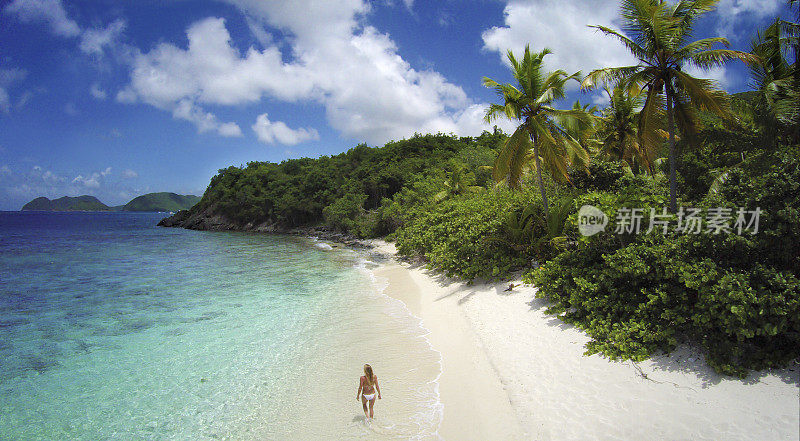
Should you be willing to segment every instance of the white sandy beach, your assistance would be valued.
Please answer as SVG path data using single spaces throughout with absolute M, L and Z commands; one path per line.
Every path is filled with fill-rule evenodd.
M 584 345 L 589 339 L 583 332 L 544 313 L 545 302 L 534 298 L 536 287 L 521 286 L 504 293 L 507 284 L 468 285 L 448 279 L 420 267 L 391 260 L 376 271 L 376 275 L 388 279 L 387 294 L 404 302 L 430 332 L 430 342 L 442 355 L 440 394 L 443 407 L 443 420 L 439 433 L 445 440 L 583 440 L 596 439 L 643 440 L 800 440 L 800 366 L 773 372 L 757 372 L 742 380 L 718 375 L 705 364 L 702 357 L 686 349 L 639 363 L 610 361 L 598 355 L 584 356 Z M 393 256 L 394 245 L 375 240 L 378 251 Z

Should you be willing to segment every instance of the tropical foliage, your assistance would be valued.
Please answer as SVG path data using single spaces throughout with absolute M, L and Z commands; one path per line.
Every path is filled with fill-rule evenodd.
M 754 64 L 758 58 L 750 54 L 716 46 L 730 46 L 726 38 L 716 37 L 690 41 L 694 24 L 701 15 L 713 9 L 718 0 L 682 0 L 674 3 L 662 0 L 623 0 L 621 5 L 624 33 L 602 26 L 593 26 L 603 33 L 620 41 L 639 61 L 639 65 L 599 69 L 592 72 L 584 79 L 583 86 L 589 88 L 602 83 L 618 83 L 630 87 L 638 87 L 646 92 L 646 98 L 639 121 L 639 136 L 653 143 L 657 142 L 662 98 L 666 101 L 666 115 L 668 122 L 669 146 L 670 209 L 674 214 L 677 210 L 677 190 L 675 136 L 676 126 L 683 136 L 691 139 L 697 131 L 697 110 L 710 112 L 723 117 L 727 116 L 729 104 L 725 93 L 717 88 L 712 80 L 694 78 L 682 69 L 689 66 L 707 69 L 724 65 L 727 61 L 737 59 Z
M 452 276 L 469 280 L 506 278 L 515 273 L 538 287 L 537 295 L 550 301 L 549 311 L 585 330 L 592 339 L 586 350 L 613 358 L 639 360 L 687 343 L 703 350 L 710 365 L 722 373 L 742 376 L 749 370 L 784 366 L 800 357 L 800 153 L 792 104 L 798 95 L 797 68 L 785 56 L 797 44 L 795 29 L 780 20 L 754 37 L 751 54 L 730 50 L 722 37 L 691 41 L 692 26 L 716 1 L 623 0 L 622 5 L 623 31 L 596 27 L 621 42 L 640 60 L 638 65 L 594 70 L 582 82 L 584 88 L 605 86 L 610 104 L 599 110 L 578 103 L 562 111 L 558 106 L 568 81 L 579 77 L 560 70 L 545 72 L 542 62 L 549 51 L 533 52 L 527 47 L 520 60 L 509 52 L 513 85 L 484 78 L 484 84 L 497 92 L 502 102 L 489 107 L 487 118 L 507 117 L 519 123 L 510 137 L 497 130 L 474 138 L 443 135 L 420 135 L 374 148 L 361 145 L 336 156 L 249 165 L 221 170 L 190 214 L 223 217 L 238 228 L 266 224 L 284 228 L 319 224 L 360 237 L 384 237 L 395 241 L 401 254 Z M 735 217 L 738 210 L 760 213 L 758 232 L 733 228 L 689 234 L 674 228 L 685 212 L 676 209 L 678 191 L 684 209 L 723 210 Z M 753 91 L 728 96 L 711 81 L 687 75 L 683 67 L 713 67 L 735 59 L 750 63 Z M 605 230 L 588 238 L 580 234 L 578 211 L 584 204 L 596 207 L 611 217 Z M 622 208 L 642 212 L 640 235 L 625 229 L 616 215 Z M 647 228 L 657 215 L 672 228 Z M 668 203 L 675 216 L 663 211 Z
M 599 156 L 622 162 L 631 169 L 635 174 L 641 169 L 654 175 L 654 165 L 660 145 L 660 139 L 655 136 L 640 136 L 639 126 L 640 110 L 644 103 L 644 94 L 642 90 L 635 87 L 629 90 L 622 86 L 618 85 L 611 90 L 605 89 L 609 99 L 609 104 L 602 113 L 598 123 L 596 138 L 601 147 Z M 661 115 L 657 113 L 654 119 L 656 123 Z
M 494 177 L 496 181 L 506 180 L 511 188 L 520 188 L 525 167 L 533 163 L 546 214 L 549 208 L 542 175 L 542 167 L 548 170 L 553 178 L 561 181 L 568 180 L 568 169 L 570 165 L 585 166 L 588 162 L 588 154 L 579 141 L 572 137 L 562 125 L 566 122 L 589 124 L 589 115 L 581 109 L 561 110 L 552 106 L 554 101 L 564 98 L 566 83 L 570 80 L 578 80 L 579 73 L 568 75 L 563 69 L 545 73 L 543 66 L 544 57 L 552 52 L 547 48 L 538 53 L 531 53 L 530 47 L 526 46 L 522 60 L 517 60 L 512 51 L 508 51 L 508 57 L 517 86 L 509 83 L 503 84 L 489 78 L 482 79 L 484 86 L 494 89 L 503 100 L 503 104 L 490 104 L 485 119 L 490 122 L 501 116 L 522 122 L 508 139 L 499 153 L 494 168 Z

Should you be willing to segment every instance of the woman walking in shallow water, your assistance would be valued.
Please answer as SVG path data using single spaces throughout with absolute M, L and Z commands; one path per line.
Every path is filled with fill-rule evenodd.
M 373 418 L 374 414 L 373 407 L 375 400 L 377 390 L 377 398 L 381 400 L 381 394 L 377 378 L 369 364 L 364 364 L 364 376 L 361 376 L 356 399 L 361 398 L 364 413 L 366 417 Z M 367 408 L 367 402 L 369 402 L 369 415 Z

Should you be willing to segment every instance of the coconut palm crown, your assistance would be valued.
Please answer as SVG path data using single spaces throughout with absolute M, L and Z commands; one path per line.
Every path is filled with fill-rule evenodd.
M 585 88 L 591 88 L 597 85 L 618 83 L 641 88 L 647 93 L 639 121 L 640 136 L 656 137 L 654 120 L 658 112 L 659 96 L 666 97 L 666 113 L 669 137 L 670 195 L 670 211 L 677 212 L 675 132 L 676 125 L 684 137 L 691 141 L 696 128 L 696 110 L 710 112 L 726 118 L 729 114 L 729 102 L 727 94 L 719 89 L 713 80 L 695 78 L 683 70 L 690 65 L 704 70 L 720 66 L 731 60 L 739 60 L 749 63 L 756 63 L 759 58 L 749 53 L 728 49 L 729 43 L 725 38 L 715 37 L 691 41 L 693 27 L 698 17 L 714 8 L 719 0 L 681 0 L 675 3 L 663 0 L 622 0 L 621 5 L 623 33 L 603 26 L 592 26 L 604 34 L 617 39 L 638 59 L 639 65 L 598 69 L 590 73 L 581 84 Z
M 565 97 L 565 84 L 570 80 L 578 80 L 580 72 L 570 75 L 562 70 L 546 72 L 543 65 L 543 58 L 552 52 L 547 48 L 538 53 L 532 53 L 526 45 L 522 59 L 518 60 L 509 49 L 508 56 L 512 72 L 517 84 L 502 84 L 489 78 L 483 77 L 483 85 L 496 91 L 503 100 L 503 104 L 490 104 L 485 117 L 488 123 L 502 116 L 522 122 L 502 147 L 494 164 L 493 175 L 496 182 L 505 181 L 513 188 L 520 188 L 525 168 L 533 163 L 546 214 L 549 209 L 542 176 L 542 167 L 550 172 L 553 178 L 560 181 L 569 181 L 569 167 L 585 167 L 588 162 L 588 154 L 578 141 L 568 134 L 562 125 L 569 118 L 590 122 L 592 116 L 579 109 L 561 110 L 551 106 L 554 102 Z
M 624 163 L 636 174 L 642 168 L 651 175 L 655 173 L 654 167 L 657 151 L 666 135 L 660 128 L 663 117 L 663 111 L 650 120 L 660 127 L 644 131 L 644 136 L 640 136 L 639 123 L 640 113 L 645 97 L 645 92 L 637 88 L 630 90 L 616 85 L 613 89 L 605 88 L 609 101 L 608 107 L 604 109 L 599 118 L 595 136 L 600 145 L 600 155 Z M 660 110 L 664 104 L 658 104 L 655 109 Z

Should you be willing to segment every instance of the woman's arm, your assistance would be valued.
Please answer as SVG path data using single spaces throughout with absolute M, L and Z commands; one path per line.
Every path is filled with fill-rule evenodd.
M 363 381 L 360 377 L 359 384 L 356 399 L 357 401 L 361 395 L 363 383 Z
M 378 395 L 378 399 L 381 399 L 381 395 L 380 388 L 378 382 L 377 376 L 374 376 L 375 384 L 375 388 L 377 391 Z

